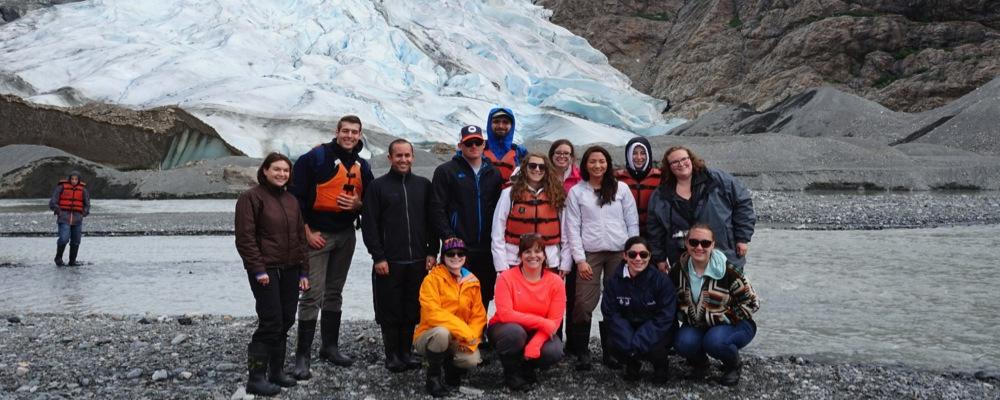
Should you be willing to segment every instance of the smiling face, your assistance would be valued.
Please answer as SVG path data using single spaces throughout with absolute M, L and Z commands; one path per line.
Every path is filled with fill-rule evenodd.
M 512 126 L 512 121 L 506 116 L 500 116 L 491 120 L 491 127 L 493 131 L 497 137 L 502 138 L 506 136 L 510 130 Z
M 600 151 L 595 151 L 588 155 L 586 162 L 586 168 L 590 176 L 590 180 L 601 179 L 606 172 L 608 167 L 606 158 Z
M 689 231 L 687 240 L 685 242 L 685 246 L 688 253 L 694 261 L 699 264 L 704 264 L 708 262 L 711 256 L 711 252 L 715 249 L 714 235 L 711 230 L 703 228 L 694 228 Z
M 391 169 L 401 174 L 405 174 L 410 172 L 413 159 L 413 153 L 412 146 L 408 143 L 397 143 L 391 147 L 388 157 L 391 165 Z
M 522 251 L 519 256 L 520 256 L 523 267 L 534 270 L 542 268 L 546 259 L 544 250 L 540 244 L 536 244 L 536 245 Z
M 459 149 L 464 157 L 469 160 L 477 160 L 482 158 L 485 147 L 485 142 L 481 139 L 475 137 L 459 143 Z
M 465 264 L 466 260 L 466 254 L 464 250 L 454 249 L 456 250 L 450 250 L 446 252 L 442 255 L 443 263 L 453 274 L 457 274 Z
M 633 164 L 635 168 L 640 169 L 644 167 L 648 158 L 648 155 L 645 148 L 641 146 L 636 146 L 633 150 L 631 156 Z
M 361 124 L 344 121 L 342 121 L 339 125 L 336 135 L 336 143 L 345 150 L 353 150 L 361 138 Z
M 628 267 L 631 276 L 636 276 L 644 270 L 645 270 L 649 263 L 650 257 L 650 252 L 646 245 L 641 243 L 637 243 L 624 250 L 623 257 Z
M 538 157 L 529 157 L 526 164 L 527 170 L 525 175 L 528 179 L 528 183 L 536 187 L 544 179 L 546 172 L 546 168 L 545 159 Z
M 570 145 L 562 144 L 555 149 L 552 156 L 555 167 L 561 170 L 569 168 L 573 161 L 573 149 Z
M 685 150 L 675 150 L 667 155 L 667 159 L 670 169 L 674 176 L 680 179 L 686 179 L 692 176 L 693 168 L 689 153 Z
M 78 176 L 74 175 L 72 176 L 71 176 L 69 180 L 70 184 L 75 186 L 75 185 L 79 184 L 80 180 L 80 179 Z
M 263 171 L 266 179 L 269 184 L 275 187 L 283 187 L 288 181 L 290 174 L 290 165 L 283 160 L 278 160 L 273 162 Z

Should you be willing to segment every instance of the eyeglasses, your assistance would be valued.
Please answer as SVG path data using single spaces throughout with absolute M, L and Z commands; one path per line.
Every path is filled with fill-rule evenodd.
M 672 161 L 670 161 L 668 162 L 670 166 L 675 166 L 679 165 L 684 162 L 690 160 L 690 157 L 685 157 Z
M 449 258 L 456 258 L 454 257 L 464 258 L 467 254 L 463 251 L 449 251 L 444 253 L 444 257 Z
M 704 240 L 692 239 L 688 239 L 687 242 L 688 246 L 692 247 L 693 248 L 697 248 L 699 245 L 703 248 L 707 248 L 706 249 L 711 246 L 712 246 L 713 242 L 712 240 Z
M 470 147 L 474 146 L 476 147 L 484 145 L 484 141 L 480 139 L 469 139 L 471 140 L 464 141 L 463 144 Z
M 557 151 L 552 154 L 555 156 L 570 156 L 573 154 L 570 152 L 561 152 Z
M 627 250 L 626 255 L 628 259 L 633 259 L 637 257 L 637 256 L 642 259 L 647 259 L 650 257 L 650 253 L 647 251 L 628 251 Z
M 531 170 L 540 170 L 540 171 L 544 170 L 545 164 L 543 163 L 529 163 L 531 162 L 527 163 L 527 168 Z

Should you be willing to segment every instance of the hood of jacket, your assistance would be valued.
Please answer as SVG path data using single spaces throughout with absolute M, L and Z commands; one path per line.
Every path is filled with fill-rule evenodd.
M 516 129 L 516 120 L 511 109 L 500 107 L 490 109 L 486 123 L 487 141 L 487 150 L 490 150 L 498 159 L 511 150 Z M 504 139 L 499 141 L 492 127 L 492 121 L 494 114 L 500 111 L 503 111 L 511 116 L 511 127 Z
M 647 138 L 640 136 L 638 136 L 631 139 L 625 147 L 626 167 L 627 172 L 637 181 L 640 181 L 648 175 L 652 167 L 652 157 L 651 146 Z M 638 147 L 644 148 L 647 155 L 646 162 L 642 165 L 635 165 L 632 156 L 634 149 Z

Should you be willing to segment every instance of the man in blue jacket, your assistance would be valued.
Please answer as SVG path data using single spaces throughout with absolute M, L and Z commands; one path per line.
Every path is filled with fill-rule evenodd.
M 516 125 L 513 112 L 507 108 L 494 108 L 489 112 L 487 120 L 487 147 L 484 153 L 484 157 L 490 160 L 494 167 L 498 169 L 504 182 L 508 182 L 521 160 L 527 153 L 526 149 L 513 143 Z

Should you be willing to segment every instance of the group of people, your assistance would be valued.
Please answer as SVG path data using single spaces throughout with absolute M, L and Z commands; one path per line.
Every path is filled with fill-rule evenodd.
M 360 158 L 362 123 L 355 115 L 341 118 L 333 141 L 314 148 L 293 162 L 277 152 L 267 156 L 257 172 L 259 185 L 241 195 L 236 206 L 236 241 L 256 303 L 259 324 L 248 346 L 248 394 L 273 395 L 310 377 L 312 343 L 319 320 L 321 343 L 319 357 L 342 367 L 353 363 L 339 348 L 342 294 L 355 246 L 355 231 L 358 227 L 373 262 L 373 301 L 388 371 L 399 372 L 423 367 L 416 351 L 426 362 L 425 390 L 435 398 L 456 391 L 466 372 L 483 362 L 482 351 L 492 351 L 502 364 L 505 386 L 524 391 L 539 380 L 537 372 L 561 360 L 566 353 L 573 355 L 576 370 L 591 370 L 590 338 L 592 313 L 600 303 L 604 320 L 599 323 L 603 364 L 624 371 L 625 380 L 640 379 L 643 359 L 653 364 L 653 379 L 662 383 L 670 379 L 667 354 L 671 348 L 686 359 L 697 378 L 708 376 L 710 356 L 722 362 L 721 384 L 735 385 L 740 377 L 739 349 L 751 342 L 757 330 L 752 316 L 758 307 L 757 296 L 742 271 L 756 220 L 749 190 L 729 174 L 709 167 L 687 147 L 667 148 L 657 170 L 649 142 L 640 136 L 627 143 L 625 169 L 613 172 L 612 154 L 598 145 L 587 148 L 577 166 L 574 145 L 567 140 L 554 141 L 547 154 L 530 152 L 513 143 L 516 121 L 511 109 L 497 108 L 490 111 L 485 130 L 473 124 L 461 128 L 454 157 L 436 168 L 431 180 L 413 173 L 414 145 L 400 138 L 388 145 L 389 172 L 375 179 L 367 160 Z M 287 333 L 297 320 L 298 328 L 294 363 L 290 375 L 284 372 Z M 487 321 L 491 301 L 496 311 Z

